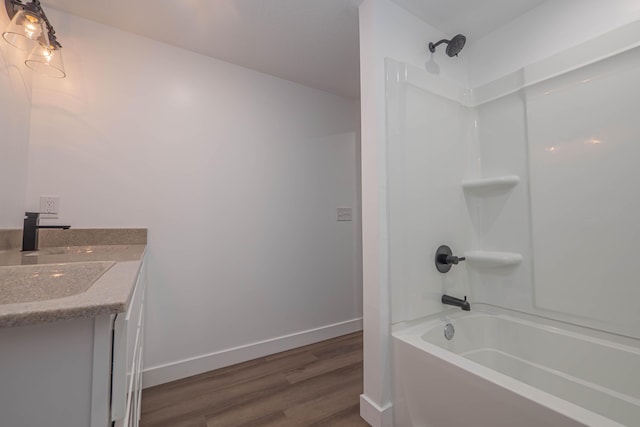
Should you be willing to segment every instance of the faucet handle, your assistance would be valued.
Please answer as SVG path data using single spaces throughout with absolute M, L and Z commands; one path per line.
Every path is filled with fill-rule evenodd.
M 447 264 L 452 264 L 456 265 L 460 262 L 458 261 L 465 261 L 465 257 L 460 257 L 453 255 L 447 255 L 444 259 Z
M 465 257 L 459 257 L 454 255 L 450 247 L 446 245 L 442 245 L 436 250 L 435 263 L 438 271 L 442 273 L 446 273 L 451 269 L 452 265 L 457 265 L 461 261 L 465 261 Z

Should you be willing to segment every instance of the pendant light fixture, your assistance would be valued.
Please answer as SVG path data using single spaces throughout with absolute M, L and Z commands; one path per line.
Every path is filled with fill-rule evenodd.
M 55 78 L 64 78 L 66 75 L 63 64 L 60 45 L 55 38 L 53 35 L 47 48 L 38 44 L 34 47 L 25 61 L 26 66 L 38 73 Z
M 61 45 L 57 40 L 54 29 L 45 14 L 39 0 L 34 0 L 24 3 L 20 0 L 4 0 L 8 16 L 12 19 L 2 34 L 3 38 L 10 44 L 28 54 L 25 63 L 32 70 L 50 77 L 61 78 L 66 77 L 61 54 Z
M 16 12 L 10 22 L 8 26 L 2 34 L 4 39 L 13 46 L 27 53 L 37 46 L 45 47 L 49 46 L 48 33 L 45 22 L 34 10 L 23 9 Z

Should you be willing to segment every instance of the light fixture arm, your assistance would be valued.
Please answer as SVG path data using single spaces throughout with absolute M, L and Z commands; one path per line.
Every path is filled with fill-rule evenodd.
M 27 10 L 36 14 L 42 18 L 46 25 L 49 39 L 51 47 L 55 49 L 59 49 L 63 46 L 58 41 L 55 35 L 55 30 L 48 19 L 40 3 L 40 0 L 32 0 L 27 3 L 24 3 L 20 0 L 5 0 L 5 7 L 10 20 L 19 10 Z

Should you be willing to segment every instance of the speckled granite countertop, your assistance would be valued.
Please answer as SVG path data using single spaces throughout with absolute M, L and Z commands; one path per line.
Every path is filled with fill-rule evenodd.
M 22 252 L 16 246 L 15 230 L 0 230 L 0 327 L 6 327 L 90 317 L 111 313 L 124 312 L 130 299 L 146 248 L 146 229 L 78 229 L 73 231 L 41 230 L 40 249 L 35 252 Z

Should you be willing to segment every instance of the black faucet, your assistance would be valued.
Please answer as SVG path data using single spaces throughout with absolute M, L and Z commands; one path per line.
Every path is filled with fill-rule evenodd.
M 454 306 L 459 307 L 464 311 L 470 311 L 470 304 L 467 300 L 467 298 L 465 295 L 464 300 L 450 296 L 446 294 L 442 296 L 441 300 L 442 304 L 450 305 Z
M 68 229 L 72 227 L 68 225 L 39 225 L 40 213 L 36 212 L 26 212 L 24 217 L 23 238 L 22 251 L 34 251 L 38 249 L 38 245 L 39 229 L 45 228 L 50 229 Z

